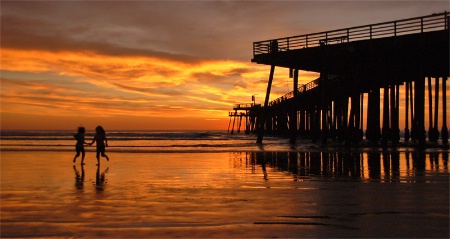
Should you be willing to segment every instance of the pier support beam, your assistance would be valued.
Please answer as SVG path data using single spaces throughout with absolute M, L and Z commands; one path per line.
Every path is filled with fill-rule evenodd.
M 428 82 L 428 107 L 429 113 L 428 111 L 429 121 L 428 119 L 429 123 L 428 137 L 430 142 L 433 142 L 433 132 L 432 134 L 433 128 L 433 123 L 432 112 L 433 107 L 432 90 L 431 81 L 432 83 L 431 77 L 429 77 L 427 78 Z
M 266 94 L 264 105 L 264 108 L 262 109 L 260 117 L 258 117 L 257 121 L 259 121 L 257 124 L 258 131 L 257 134 L 257 143 L 261 144 L 264 136 L 264 126 L 266 118 L 266 113 L 268 106 L 271 88 L 272 83 L 274 74 L 275 66 L 276 65 L 271 65 L 271 67 L 268 84 Z
M 300 120 L 299 129 L 300 136 L 302 136 L 302 137 L 306 135 L 306 115 L 307 117 L 306 110 L 304 109 L 300 109 L 299 116 Z
M 236 120 L 237 112 L 237 110 L 235 110 L 233 117 L 233 121 L 231 133 L 232 135 L 234 132 L 234 128 Z
M 432 78 L 428 76 L 428 89 L 429 111 L 429 128 L 428 137 L 430 142 L 432 142 L 437 143 L 437 142 L 439 138 L 438 121 L 439 109 L 439 77 L 435 77 L 435 81 L 434 102 L 434 117 L 433 114 L 433 97 L 432 82 Z
M 448 145 L 448 137 L 447 118 L 447 110 L 446 91 L 446 85 L 447 77 L 443 77 L 442 80 L 442 90 L 443 114 L 443 123 L 441 135 L 442 139 L 442 144 L 444 145 Z
M 415 130 L 414 125 L 414 105 L 413 88 L 413 83 L 411 80 L 409 83 L 410 87 L 409 88 L 410 108 L 410 114 L 411 132 L 411 138 L 413 141 L 416 140 L 416 136 L 417 134 L 413 131 Z
M 319 106 L 314 106 L 310 109 L 309 114 L 309 128 L 310 136 L 312 140 L 313 143 L 316 143 L 320 136 L 320 116 L 321 111 Z
M 435 80 L 435 102 L 434 126 L 432 130 L 432 138 L 433 142 L 437 142 L 439 138 L 438 122 L 439 114 L 439 77 L 436 77 Z
M 383 111 L 383 117 L 382 140 L 382 145 L 387 146 L 388 141 L 392 141 L 390 142 L 395 146 L 398 142 L 400 137 L 399 122 L 399 85 L 393 84 L 384 88 Z
M 240 131 L 242 123 L 242 115 L 239 115 L 239 121 L 237 129 L 237 133 L 240 133 Z
M 405 130 L 404 141 L 407 142 L 408 142 L 410 138 L 409 123 L 409 116 L 408 118 L 409 112 L 409 100 L 410 82 L 405 82 L 405 127 L 404 132 Z
M 415 135 L 416 133 L 416 139 L 419 147 L 424 147 L 425 145 L 425 126 L 424 122 L 425 112 L 425 80 L 426 79 L 423 78 L 415 80 L 414 89 L 415 93 L 414 98 L 414 109 L 415 107 L 414 114 L 413 131 Z
M 387 146 L 388 139 L 391 137 L 389 137 L 390 133 L 390 123 L 389 118 L 390 120 L 389 101 L 389 88 L 388 86 L 384 88 L 383 93 L 383 108 L 382 135 L 382 144 L 383 146 Z
M 298 83 L 299 71 L 298 69 L 294 69 L 293 86 L 293 98 L 291 107 L 290 111 L 289 120 L 290 142 L 290 144 L 295 144 L 297 136 L 297 106 L 296 101 L 297 103 L 298 87 Z
M 348 123 L 347 125 L 348 119 L 348 96 L 347 98 L 346 96 L 339 99 L 336 99 L 334 103 L 334 109 L 336 129 L 337 139 L 339 143 L 343 142 L 345 139 L 346 134 L 347 136 Z
M 390 138 L 392 142 L 393 145 L 397 145 L 400 139 L 399 120 L 399 85 L 392 85 L 390 91 L 391 89 L 391 110 L 390 108 L 391 114 L 390 112 L 391 119 L 391 123 Z
M 364 93 L 361 93 L 360 96 L 361 97 L 360 102 L 360 124 L 359 137 L 359 141 L 362 141 L 364 137 Z
M 355 94 L 351 97 L 351 101 L 350 116 L 348 126 L 347 128 L 346 143 L 356 144 L 360 139 L 359 135 L 360 123 L 360 99 L 361 99 L 359 94 Z
M 375 144 L 377 144 L 381 137 L 380 130 L 380 89 L 372 89 L 368 94 L 367 117 L 367 124 L 366 137 L 370 143 Z

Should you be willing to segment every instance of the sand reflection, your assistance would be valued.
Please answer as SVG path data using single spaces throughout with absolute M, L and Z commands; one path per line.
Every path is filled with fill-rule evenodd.
M 105 186 L 107 182 L 106 178 L 106 174 L 109 170 L 109 168 L 108 166 L 105 170 L 101 171 L 101 166 L 99 165 L 101 164 L 97 165 L 97 168 L 95 180 L 95 187 L 97 192 L 103 192 L 105 188 Z
M 84 188 L 85 176 L 85 172 L 84 167 L 85 166 L 81 165 L 81 171 L 77 169 L 77 166 L 73 165 L 73 167 L 75 175 L 75 187 L 80 190 Z
M 434 173 L 448 173 L 448 152 L 400 151 L 395 150 L 385 151 L 372 150 L 363 152 L 353 151 L 313 152 L 255 152 L 247 153 L 246 156 L 251 164 L 260 165 L 264 176 L 264 180 L 268 180 L 269 177 L 267 167 L 274 168 L 278 170 L 290 172 L 293 174 L 295 180 L 304 180 L 312 177 L 319 176 L 327 180 L 335 178 L 346 179 L 380 181 L 386 182 L 415 181 L 424 179 L 414 177 L 428 176 Z
M 72 166 L 72 155 L 65 152 L 1 152 L 1 237 L 82 238 L 179 238 L 183 237 L 210 238 L 240 238 L 359 237 L 437 237 L 448 238 L 449 207 L 449 190 L 448 153 L 442 152 L 374 151 L 280 152 L 165 153 L 111 153 L 115 159 L 102 167 L 95 166 L 96 158 L 87 156 L 85 166 Z
M 106 182 L 107 184 L 106 174 L 109 170 L 109 167 L 103 170 L 101 170 L 101 166 L 97 164 L 97 168 L 95 176 L 95 181 L 92 182 L 92 185 L 94 185 L 97 192 L 103 192 L 105 188 Z M 73 164 L 73 168 L 75 175 L 75 185 L 76 189 L 81 190 L 83 190 L 85 185 L 85 174 L 84 165 L 81 165 L 79 170 L 78 166 L 74 165 Z

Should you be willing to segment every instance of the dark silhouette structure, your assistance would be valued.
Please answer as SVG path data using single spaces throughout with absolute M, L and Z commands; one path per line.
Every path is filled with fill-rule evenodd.
M 276 168 L 275 172 L 286 171 L 292 173 L 294 181 L 311 176 L 340 177 L 347 177 L 355 179 L 359 179 L 363 178 L 391 182 L 399 182 L 404 179 L 406 172 L 417 175 L 423 174 L 426 169 L 426 165 L 434 170 L 439 171 L 444 174 L 448 172 L 448 152 L 426 152 L 423 150 L 407 151 L 403 152 L 396 150 L 371 150 L 363 152 L 347 150 L 329 151 L 313 151 L 306 152 L 252 152 L 246 153 L 246 163 L 253 165 L 260 165 L 263 171 L 264 179 L 269 181 L 270 175 L 266 170 L 268 168 Z
M 366 122 L 365 138 L 373 144 L 396 145 L 400 138 L 400 117 L 404 120 L 405 141 L 413 140 L 417 146 L 424 146 L 426 138 L 425 120 L 426 80 L 428 84 L 429 142 L 438 142 L 440 137 L 443 145 L 448 145 L 448 137 L 446 99 L 446 81 L 449 75 L 449 13 L 445 12 L 437 14 L 401 20 L 297 36 L 253 42 L 253 63 L 271 65 L 264 105 L 236 105 L 230 113 L 230 119 L 240 117 L 238 131 L 244 116 L 246 121 L 246 132 L 257 132 L 257 143 L 261 143 L 265 133 L 289 136 L 291 144 L 299 137 L 305 137 L 325 143 L 330 139 L 349 144 L 355 144 L 362 140 L 364 135 L 363 127 Z M 282 97 L 270 102 L 269 98 L 275 67 L 288 68 L 293 82 L 293 90 Z M 318 72 L 321 77 L 304 85 L 298 85 L 299 70 Z M 439 117 L 438 112 L 442 112 L 442 126 L 440 134 L 438 129 Z

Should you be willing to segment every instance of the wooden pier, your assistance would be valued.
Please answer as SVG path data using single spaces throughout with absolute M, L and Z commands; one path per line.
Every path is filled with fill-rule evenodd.
M 248 134 L 255 131 L 256 126 L 256 119 L 259 113 L 259 109 L 261 109 L 261 104 L 256 104 L 252 103 L 254 104 L 238 104 L 234 105 L 233 109 L 234 110 L 229 112 L 230 122 L 229 120 L 228 131 L 229 133 L 233 134 L 235 126 L 236 126 L 237 133 L 239 133 L 241 129 L 243 121 L 244 121 L 245 127 L 245 133 Z M 230 125 L 231 127 L 231 132 L 230 129 Z
M 271 65 L 265 99 L 263 107 L 251 104 L 244 107 L 234 107 L 230 115 L 230 125 L 233 118 L 232 133 L 236 119 L 240 116 L 238 132 L 244 116 L 246 121 L 246 133 L 255 132 L 257 136 L 257 143 L 261 143 L 265 134 L 272 134 L 289 137 L 291 143 L 295 143 L 298 137 L 308 138 L 315 142 L 319 141 L 324 144 L 331 140 L 347 144 L 357 144 L 365 137 L 371 144 L 398 145 L 400 138 L 400 119 L 403 120 L 405 141 L 412 140 L 417 146 L 424 147 L 428 134 L 428 141 L 448 146 L 446 83 L 449 76 L 449 13 L 445 12 L 426 16 L 304 35 L 253 42 L 253 63 Z M 276 66 L 289 69 L 289 77 L 293 78 L 293 91 L 273 101 L 269 101 L 271 87 Z M 298 85 L 299 70 L 319 72 L 321 77 L 304 85 Z M 428 133 L 425 124 L 426 112 L 428 115 Z M 440 133 L 438 127 L 439 121 L 441 126 Z

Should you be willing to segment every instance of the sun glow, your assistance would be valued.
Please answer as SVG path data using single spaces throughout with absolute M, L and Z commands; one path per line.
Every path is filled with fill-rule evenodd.
M 32 116 L 42 116 L 43 127 L 51 127 L 58 118 L 77 118 L 80 122 L 91 121 L 87 118 L 129 117 L 129 119 L 154 117 L 161 118 L 176 118 L 207 119 L 212 122 L 222 122 L 213 126 L 225 129 L 229 111 L 233 104 L 250 102 L 253 94 L 263 95 L 267 86 L 266 79 L 268 75 L 267 67 L 245 62 L 226 60 L 205 60 L 185 61 L 146 56 L 111 56 L 89 51 L 83 52 L 1 49 L 1 65 L 2 129 L 19 127 L 10 125 L 10 122 L 25 122 Z M 285 72 L 279 71 L 276 78 L 286 78 Z M 154 125 L 146 127 L 157 127 Z

